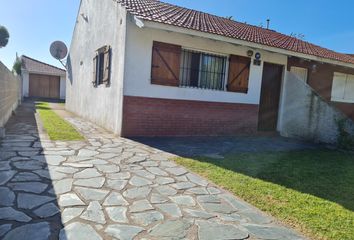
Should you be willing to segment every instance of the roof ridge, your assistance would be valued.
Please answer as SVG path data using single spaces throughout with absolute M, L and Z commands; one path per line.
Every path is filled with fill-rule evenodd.
M 52 65 L 41 61 L 27 56 L 28 55 L 21 55 L 21 60 L 23 56 L 24 57 L 26 58 L 37 62 L 48 66 L 51 67 L 55 68 L 62 71 L 66 72 L 66 70 Z
M 247 23 L 243 23 L 235 20 L 209 13 L 157 0 L 115 0 L 130 13 L 144 20 L 161 23 L 177 27 L 185 28 L 202 32 L 219 35 L 226 37 L 254 43 L 285 50 L 292 52 L 334 61 L 350 64 L 354 66 L 354 57 L 318 45 L 305 40 L 300 39 L 290 35 Z M 176 11 L 183 10 L 190 12 L 189 16 L 185 14 L 180 18 L 172 11 L 165 11 L 174 7 Z

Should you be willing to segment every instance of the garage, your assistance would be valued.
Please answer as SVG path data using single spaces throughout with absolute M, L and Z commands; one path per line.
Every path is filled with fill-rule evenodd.
M 31 58 L 26 55 L 21 56 L 22 66 L 21 70 L 22 86 L 22 97 L 39 98 L 54 99 L 61 100 L 65 100 L 66 84 L 66 70 L 53 66 L 41 61 Z
M 44 75 L 34 74 L 30 74 L 29 77 L 29 97 L 44 98 L 59 98 L 60 96 L 60 77 L 56 76 Z

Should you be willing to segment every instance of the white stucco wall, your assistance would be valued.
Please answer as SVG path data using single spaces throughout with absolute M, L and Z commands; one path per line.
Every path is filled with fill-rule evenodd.
M 283 65 L 287 65 L 287 56 L 266 51 L 248 48 L 249 47 L 238 46 L 225 42 L 212 40 L 200 37 L 196 37 L 185 34 L 149 28 L 139 28 L 132 21 L 128 21 L 126 43 L 126 59 L 124 83 L 124 96 L 136 96 L 168 99 L 189 100 L 236 103 L 259 104 L 263 67 L 264 61 Z M 262 66 L 257 66 L 251 64 L 248 94 L 228 92 L 224 91 L 207 90 L 188 88 L 182 88 L 154 85 L 151 84 L 151 67 L 152 49 L 153 41 L 158 41 L 180 45 L 185 48 L 227 55 L 231 54 L 245 56 L 248 50 L 253 50 L 254 53 L 259 52 L 262 54 Z
M 64 77 L 60 77 L 60 99 L 63 99 L 63 101 L 66 97 L 66 76 Z
M 124 64 L 126 21 L 126 12 L 117 2 L 110 0 L 99 1 L 87 0 L 82 0 L 78 15 L 76 26 L 74 31 L 67 64 L 68 68 L 66 86 L 66 108 L 71 111 L 117 134 L 120 134 L 122 117 L 122 103 Z M 94 88 L 92 83 L 93 77 L 93 60 L 96 50 L 105 45 L 110 45 L 112 49 L 111 86 L 107 87 L 103 85 Z
M 345 115 L 329 104 L 311 89 L 311 87 L 292 73 L 287 72 L 284 82 L 282 98 L 282 107 L 280 113 L 280 118 L 279 129 L 282 136 L 300 138 L 313 141 L 330 143 L 334 143 L 337 141 L 338 133 L 338 125 L 337 120 L 346 119 L 346 126 L 349 132 L 354 133 L 354 122 L 346 117 Z
M 29 95 L 29 75 L 28 71 L 27 71 L 24 69 L 21 70 L 22 84 L 22 96 L 24 97 L 28 97 Z

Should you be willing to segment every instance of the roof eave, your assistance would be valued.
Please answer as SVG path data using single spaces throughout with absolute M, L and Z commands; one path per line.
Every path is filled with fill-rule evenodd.
M 135 20 L 134 23 L 140 28 L 142 28 L 141 25 L 142 24 L 144 28 L 150 28 L 154 29 L 170 31 L 190 35 L 220 41 L 227 42 L 232 44 L 239 45 L 275 53 L 283 54 L 289 56 L 297 57 L 305 59 L 310 60 L 346 67 L 354 68 L 354 64 L 344 62 L 327 58 L 323 58 L 312 55 L 300 53 L 284 49 L 273 47 L 268 46 L 252 42 L 237 39 L 223 36 L 190 29 L 171 25 L 163 23 L 153 22 L 155 21 L 143 20 L 135 16 L 134 15 L 134 19 L 139 19 L 139 26 Z

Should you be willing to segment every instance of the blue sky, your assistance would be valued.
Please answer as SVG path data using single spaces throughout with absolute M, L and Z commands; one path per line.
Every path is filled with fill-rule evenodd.
M 326 0 L 298 0 L 294 1 L 266 0 L 192 0 L 164 0 L 168 2 L 221 16 L 232 16 L 235 20 L 255 25 L 266 24 L 266 19 L 271 18 L 271 28 L 277 31 L 288 34 L 292 33 L 301 33 L 305 35 L 305 40 L 340 52 L 354 53 L 354 19 L 353 15 L 354 1 L 346 0 L 342 1 Z M 16 52 L 59 66 L 61 65 L 50 56 L 48 48 L 51 42 L 55 40 L 61 40 L 70 45 L 72 33 L 80 0 L 1 0 L 0 15 L 0 25 L 7 27 L 11 35 L 9 44 L 4 48 L 0 49 L 0 60 L 11 68 L 14 60 Z

